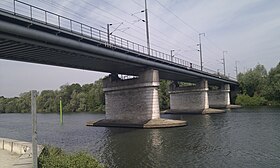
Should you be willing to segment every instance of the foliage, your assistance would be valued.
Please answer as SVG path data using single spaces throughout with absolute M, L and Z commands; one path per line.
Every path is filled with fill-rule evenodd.
M 240 84 L 241 95 L 238 95 L 236 100 L 236 104 L 247 105 L 279 105 L 280 103 L 280 62 L 276 67 L 271 69 L 268 74 L 266 70 L 263 65 L 257 65 L 254 69 L 250 69 L 248 72 L 244 73 L 240 73 L 238 76 L 238 80 Z
M 243 94 L 239 94 L 236 99 L 236 104 L 239 104 L 243 106 L 254 106 L 267 105 L 267 100 L 263 97 L 259 96 L 255 96 L 251 97 L 249 95 Z
M 74 84 L 68 85 L 68 84 L 61 86 L 59 90 L 43 90 L 37 97 L 37 112 L 59 112 L 59 102 L 61 98 L 63 106 L 63 112 L 103 112 L 105 108 L 105 97 L 102 88 L 103 90 L 102 78 L 94 83 L 90 84 L 86 84 L 82 86 L 79 84 Z M 30 105 L 31 103 L 30 92 L 26 92 L 19 95 L 19 97 L 9 98 L 0 97 L 0 113 L 26 112 L 30 112 Z
M 277 66 L 269 71 L 269 74 L 267 78 L 267 86 L 268 86 L 266 90 L 265 96 L 266 96 L 268 100 L 274 101 L 278 101 L 279 104 L 280 102 L 280 61 Z
M 79 167 L 88 168 L 103 168 L 103 166 L 94 158 L 90 155 L 84 152 L 82 152 L 71 154 L 67 154 L 64 152 L 59 148 L 49 146 L 45 146 L 45 147 L 41 154 L 39 158 L 39 162 L 38 167 L 43 168 L 81 168 Z
M 38 95 L 37 100 L 38 106 L 37 104 L 38 112 L 56 112 L 59 107 L 59 102 L 58 91 L 47 90 L 43 90 L 39 96 Z
M 4 112 L 9 113 L 16 112 L 20 112 L 24 113 L 30 111 L 31 105 L 31 98 L 30 92 L 20 93 L 20 97 L 9 98 L 0 97 L 0 112 L 2 113 Z
M 262 65 L 258 65 L 253 69 L 251 69 L 247 72 L 243 74 L 244 73 L 240 73 L 237 78 L 240 84 L 241 92 L 245 94 L 247 94 L 252 97 L 255 94 L 259 95 L 262 94 L 262 88 L 264 88 L 266 84 L 266 79 L 267 73 L 265 67 Z
M 162 80 L 160 81 L 159 92 L 159 105 L 161 110 L 164 110 L 169 109 L 170 99 L 168 92 L 169 90 L 169 86 L 171 82 L 166 80 Z

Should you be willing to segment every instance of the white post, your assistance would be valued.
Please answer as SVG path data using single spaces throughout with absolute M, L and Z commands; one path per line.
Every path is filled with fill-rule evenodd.
M 37 151 L 37 123 L 36 106 L 36 90 L 32 90 L 31 93 L 31 105 L 32 121 L 32 146 L 33 162 L 33 168 L 38 168 Z

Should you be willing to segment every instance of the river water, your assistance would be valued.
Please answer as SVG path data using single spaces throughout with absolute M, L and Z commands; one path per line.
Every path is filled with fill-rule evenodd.
M 51 144 L 62 148 L 68 151 L 78 151 L 83 150 L 91 153 L 101 162 L 111 168 L 170 168 L 200 167 L 215 168 L 220 167 L 247 168 L 280 167 L 280 108 L 257 107 L 259 108 L 250 108 L 234 109 L 223 114 L 201 115 L 162 115 L 162 117 L 176 119 L 187 120 L 189 125 L 185 127 L 158 129 L 107 128 L 101 127 L 88 127 L 84 124 L 90 120 L 95 120 L 104 118 L 104 114 L 77 113 L 65 114 L 63 127 L 59 125 L 59 114 L 38 114 L 38 141 L 42 144 Z M 32 130 L 30 114 L 0 114 L 0 137 L 5 137 L 27 141 L 31 141 L 31 136 Z

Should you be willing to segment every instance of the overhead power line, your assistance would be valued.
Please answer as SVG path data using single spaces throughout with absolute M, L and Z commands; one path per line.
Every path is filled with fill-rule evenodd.
M 176 38 L 174 41 L 168 41 L 170 38 L 170 37 L 165 34 L 167 33 L 164 33 L 155 27 L 151 25 L 149 25 L 153 31 L 155 31 L 159 33 L 161 35 L 154 34 L 151 37 L 153 41 L 157 41 L 161 43 L 167 44 L 170 48 L 177 48 L 178 44 L 182 45 L 183 46 L 190 45 L 186 43 L 181 41 L 177 41 Z M 116 6 L 111 3 L 107 2 L 108 1 L 103 0 L 105 3 L 122 12 L 127 15 L 134 15 L 138 13 L 142 13 L 142 11 L 137 12 L 132 14 Z M 132 26 L 134 26 L 142 30 L 143 31 L 145 31 L 146 30 L 142 28 L 135 25 L 134 24 L 138 22 L 144 20 L 138 17 L 138 20 L 134 21 L 131 22 Z M 144 6 L 138 3 L 138 2 L 132 1 L 142 9 L 144 9 Z M 161 39 L 161 41 L 160 41 L 156 39 Z M 177 42 L 176 44 L 173 42 Z M 185 47 L 181 47 L 179 48 L 183 48 Z M 166 42 L 167 40 L 168 42 Z M 163 38 L 164 37 L 166 38 Z
M 194 32 L 199 33 L 200 33 L 198 30 L 186 22 L 177 15 L 171 10 L 165 6 L 160 2 L 157 0 L 155 0 L 159 5 L 165 9 L 174 16 L 186 26 L 193 30 Z M 223 51 L 222 49 L 215 44 L 212 40 L 207 37 L 206 38 L 209 42 L 213 44 L 213 46 L 217 48 L 218 50 Z
M 155 0 L 159 5 L 160 3 L 160 7 L 161 6 L 171 13 L 173 15 L 184 24 L 188 27 L 190 28 L 197 33 L 201 33 L 200 32 L 189 24 L 187 23 L 178 16 L 176 14 L 166 7 L 161 3 L 157 0 Z
M 189 35 L 184 32 L 183 32 L 173 25 L 172 25 L 165 20 L 163 19 L 152 11 L 153 10 L 149 10 L 149 11 L 152 15 L 156 17 L 160 20 L 167 25 L 168 25 L 178 32 L 185 35 L 186 36 L 190 39 L 194 41 L 196 44 L 197 42 L 197 41 Z M 134 0 L 133 1 L 136 5 L 137 3 L 137 5 L 142 7 L 142 5 L 141 5 L 137 2 Z
M 88 5 L 95 7 L 95 8 L 108 14 L 125 22 L 129 24 L 142 30 L 143 30 L 144 33 L 145 31 L 145 29 L 141 28 L 137 26 L 136 26 L 132 23 L 117 15 L 111 13 L 106 10 L 99 7 L 91 3 L 84 0 L 80 0 L 83 2 L 87 4 Z M 142 35 L 144 34 L 141 32 L 138 31 L 140 30 L 137 30 L 132 27 L 130 28 L 139 34 Z M 152 44 L 152 45 L 162 49 L 167 50 L 165 49 L 160 46 L 153 43 Z M 156 39 L 153 39 L 153 41 L 157 41 L 157 42 L 161 43 L 164 41 L 160 41 Z M 132 36 L 131 34 L 127 33 L 124 34 L 131 36 L 135 38 L 137 36 Z M 136 38 L 144 42 L 147 42 L 143 40 L 144 39 Z M 128 12 L 122 11 L 123 12 L 127 13 Z

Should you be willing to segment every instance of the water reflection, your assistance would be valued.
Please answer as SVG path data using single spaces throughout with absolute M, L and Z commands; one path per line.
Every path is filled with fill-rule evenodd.
M 161 130 L 159 129 L 154 129 L 146 130 L 140 129 L 118 128 L 108 128 L 107 142 L 104 147 L 104 151 L 101 153 L 106 153 L 106 155 L 102 156 L 102 160 L 106 160 L 106 163 L 114 168 L 117 164 L 119 168 L 120 167 L 125 167 L 128 165 L 133 165 L 133 167 L 153 167 L 158 163 L 156 163 L 159 159 L 154 158 L 163 156 L 162 151 L 163 146 L 162 145 L 163 140 Z
M 161 148 L 160 150 L 162 143 L 163 140 L 162 137 L 160 130 L 161 129 L 151 129 L 153 130 L 149 131 L 149 136 L 148 136 L 151 142 L 151 146 L 154 148 L 158 148 L 160 152 Z
M 56 114 L 38 114 L 38 135 L 39 143 L 50 144 L 61 147 L 65 150 L 70 151 L 86 150 L 90 152 L 109 167 L 124 168 L 143 168 L 150 167 L 154 168 L 171 167 L 254 167 L 276 167 L 280 165 L 280 108 L 262 108 L 258 109 L 237 109 L 227 113 L 211 115 L 162 115 L 166 118 L 180 119 L 188 121 L 188 126 L 168 129 L 139 129 L 117 128 L 89 127 L 84 126 L 87 120 L 97 120 L 105 116 L 101 115 L 83 113 L 65 115 L 65 122 L 63 126 L 59 126 L 59 116 Z M 28 141 L 31 141 L 31 114 L 0 114 L 0 137 L 5 137 Z

